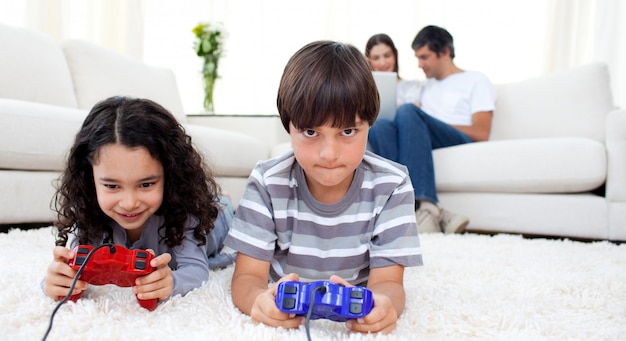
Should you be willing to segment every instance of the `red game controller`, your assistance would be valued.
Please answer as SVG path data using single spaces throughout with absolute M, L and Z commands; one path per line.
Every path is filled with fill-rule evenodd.
M 137 278 L 151 273 L 155 269 L 150 265 L 150 261 L 154 258 L 153 254 L 145 250 L 131 250 L 119 245 L 103 246 L 93 252 L 80 275 L 80 279 L 94 285 L 114 284 L 120 287 L 130 287 L 134 285 Z M 94 247 L 89 245 L 80 245 L 74 248 L 74 258 L 69 261 L 69 266 L 76 270 L 81 267 Z M 158 299 L 151 299 L 145 300 L 137 299 L 138 303 L 143 307 L 151 311 L 157 307 L 158 303 Z M 71 301 L 76 301 L 83 293 L 70 296 Z

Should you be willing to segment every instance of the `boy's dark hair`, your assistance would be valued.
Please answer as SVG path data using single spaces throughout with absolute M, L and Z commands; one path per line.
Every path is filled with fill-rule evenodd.
M 365 52 L 365 56 L 369 58 L 370 56 L 370 52 L 373 47 L 377 45 L 382 44 L 386 45 L 390 47 L 395 58 L 394 72 L 398 73 L 399 71 L 398 51 L 392 39 L 386 34 L 380 33 L 381 34 L 376 34 L 369 38 L 366 44 Z
M 447 49 L 450 51 L 450 58 L 454 60 L 455 53 L 452 35 L 445 29 L 434 25 L 430 25 L 425 27 L 418 32 L 412 43 L 413 50 L 417 50 L 424 46 L 426 46 L 438 56 Z
M 97 161 L 100 148 L 108 144 L 120 144 L 129 148 L 142 147 L 147 149 L 151 156 L 162 164 L 164 171 L 164 190 L 162 204 L 155 214 L 162 215 L 165 223 L 159 228 L 160 236 L 168 247 L 180 245 L 183 239 L 183 228 L 189 216 L 193 215 L 199 220 L 193 235 L 204 244 L 218 214 L 218 200 L 219 188 L 202 157 L 192 145 L 191 139 L 169 111 L 151 100 L 122 97 L 112 97 L 96 104 L 85 119 L 68 156 L 67 165 L 59 180 L 54 200 L 54 209 L 57 214 L 57 220 L 54 225 L 58 230 L 56 245 L 66 246 L 69 233 L 77 233 L 80 244 L 92 244 L 101 240 L 112 242 L 111 219 L 100 208 L 98 204 L 93 176 L 93 164 Z
M 289 60 L 284 70 L 279 86 L 277 100 L 278 111 L 284 128 L 289 132 L 290 122 L 298 129 L 312 128 L 327 124 L 340 128 L 354 125 L 356 116 L 372 125 L 377 117 L 379 110 L 379 97 L 369 64 L 361 52 L 352 45 L 329 41 L 317 41 L 308 44 L 296 52 Z

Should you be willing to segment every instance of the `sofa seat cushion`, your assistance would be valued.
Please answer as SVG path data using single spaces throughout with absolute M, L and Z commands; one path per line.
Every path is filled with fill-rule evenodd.
M 5 169 L 51 171 L 58 171 L 64 168 L 67 154 L 87 114 L 85 110 L 17 100 L 0 98 L 0 117 L 2 117 L 2 124 L 0 124 L 0 168 Z
M 238 132 L 196 125 L 185 125 L 184 127 L 188 135 L 192 136 L 192 140 L 199 151 L 203 153 L 207 162 L 217 176 L 242 177 L 247 178 L 258 161 L 269 157 L 269 149 L 265 143 L 254 137 Z
M 15 27 L 0 24 L 0 45 L 2 49 L 0 56 L 0 98 L 8 98 L 77 108 L 77 103 L 69 69 L 62 50 L 58 43 L 50 36 L 40 33 Z
M 605 182 L 607 171 L 607 158 L 604 145 L 592 139 L 582 138 L 539 138 L 535 139 L 493 141 L 473 143 L 438 149 L 433 152 L 437 190 L 441 192 L 485 192 L 508 193 L 573 193 L 590 191 L 599 187 Z
M 71 72 L 79 108 L 90 110 L 96 103 L 112 96 L 125 96 L 151 99 L 163 106 L 175 115 L 180 122 L 185 122 L 186 118 L 180 98 L 174 73 L 171 69 L 151 66 L 140 61 L 99 46 L 86 41 L 71 39 L 63 42 L 63 49 Z

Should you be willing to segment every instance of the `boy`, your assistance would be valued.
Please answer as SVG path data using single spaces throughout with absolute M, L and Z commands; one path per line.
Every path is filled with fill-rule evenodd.
M 256 322 L 288 328 L 298 328 L 302 318 L 280 312 L 275 303 L 275 286 L 268 289 L 269 275 L 273 281 L 299 280 L 305 282 L 328 279 L 342 285 L 366 285 L 373 292 L 374 308 L 365 318 L 347 321 L 347 326 L 351 331 L 388 333 L 395 329 L 397 319 L 404 309 L 405 299 L 403 284 L 404 267 L 423 265 L 415 217 L 412 186 L 405 167 L 382 158 L 366 151 L 368 129 L 375 121 L 379 108 L 378 92 L 366 60 L 354 46 L 329 41 L 317 41 L 304 46 L 287 63 L 278 89 L 277 105 L 282 123 L 290 135 L 293 151 L 286 154 L 257 164 L 250 177 L 225 244 L 238 251 L 232 282 L 233 303 Z

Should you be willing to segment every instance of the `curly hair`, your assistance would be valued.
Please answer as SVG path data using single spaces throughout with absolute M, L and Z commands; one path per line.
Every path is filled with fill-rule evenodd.
M 203 246 L 206 242 L 206 237 L 212 229 L 219 212 L 219 196 L 220 190 L 202 156 L 193 146 L 191 138 L 170 112 L 158 104 L 150 100 L 125 97 L 112 97 L 96 104 L 86 118 L 69 153 L 66 166 L 57 183 L 53 204 L 57 219 L 54 224 L 58 231 L 56 245 L 66 246 L 70 232 L 76 234 L 80 244 L 89 244 L 99 240 L 112 243 L 111 219 L 102 211 L 98 204 L 93 174 L 93 165 L 97 160 L 100 148 L 108 144 L 120 144 L 129 148 L 143 147 L 163 166 L 165 178 L 162 204 L 155 213 L 164 217 L 164 224 L 158 228 L 161 239 L 168 247 L 179 245 L 183 242 L 184 224 L 190 216 L 196 217 L 198 221 L 193 234 Z

